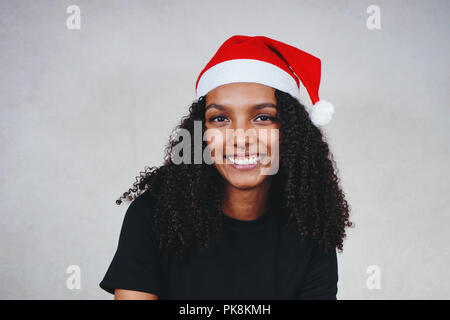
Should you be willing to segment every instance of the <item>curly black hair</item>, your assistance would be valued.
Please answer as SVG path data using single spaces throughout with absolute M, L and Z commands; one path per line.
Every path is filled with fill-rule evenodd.
M 308 237 L 315 239 L 324 252 L 337 248 L 340 253 L 343 249 L 343 241 L 346 236 L 345 228 L 354 226 L 349 220 L 350 207 L 339 184 L 338 170 L 325 138 L 320 129 L 312 123 L 304 105 L 288 93 L 275 89 L 278 110 L 277 117 L 280 124 L 280 160 L 278 172 L 272 176 L 271 188 L 269 194 L 269 205 L 285 218 L 286 225 L 296 231 L 301 239 Z M 205 96 L 201 96 L 189 107 L 189 113 L 174 130 L 165 149 L 164 165 L 157 167 L 147 167 L 140 173 L 132 187 L 115 202 L 120 205 L 123 199 L 132 201 L 144 193 L 149 193 L 154 205 L 151 209 L 153 228 L 161 251 L 167 259 L 169 252 L 173 252 L 181 259 L 191 248 L 198 247 L 202 253 L 213 247 L 218 238 L 222 236 L 222 216 L 221 201 L 224 190 L 224 179 L 212 164 L 176 164 L 172 161 L 173 149 L 180 142 L 179 129 L 186 129 L 194 136 L 194 121 L 202 121 L 205 133 Z M 204 140 L 203 148 L 207 147 Z M 192 147 L 191 160 L 194 152 Z

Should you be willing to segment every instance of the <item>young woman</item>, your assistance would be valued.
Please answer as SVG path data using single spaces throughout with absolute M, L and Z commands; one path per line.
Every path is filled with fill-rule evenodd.
M 325 125 L 330 119 L 334 109 L 330 103 L 319 101 L 320 59 L 294 47 L 263 36 L 248 37 L 237 35 L 226 40 L 198 77 L 196 85 L 197 97 L 167 145 L 164 164 L 160 167 L 147 167 L 130 189 L 120 198 L 132 201 L 126 212 L 116 253 L 100 286 L 118 299 L 336 299 L 338 276 L 336 249 L 342 252 L 346 226 L 350 228 L 349 208 L 339 184 L 336 165 L 319 126 Z M 307 88 L 314 107 L 305 107 L 299 100 L 300 81 Z M 195 136 L 197 128 L 201 129 L 200 144 Z

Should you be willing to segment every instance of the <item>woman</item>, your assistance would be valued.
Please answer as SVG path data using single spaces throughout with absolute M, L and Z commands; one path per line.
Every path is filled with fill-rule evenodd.
M 198 77 L 196 85 L 197 97 L 167 145 L 164 166 L 148 168 L 120 199 L 133 200 L 126 212 L 116 253 L 100 286 L 118 299 L 336 299 L 338 275 L 336 249 L 342 252 L 345 229 L 353 224 L 349 221 L 349 208 L 338 182 L 336 166 L 323 135 L 318 127 L 328 122 L 334 109 L 330 103 L 319 101 L 320 59 L 294 47 L 263 36 L 251 37 L 237 35 L 226 40 Z M 307 90 L 315 106 L 306 108 L 299 100 L 300 79 Z M 198 127 L 201 131 L 200 144 L 195 137 Z

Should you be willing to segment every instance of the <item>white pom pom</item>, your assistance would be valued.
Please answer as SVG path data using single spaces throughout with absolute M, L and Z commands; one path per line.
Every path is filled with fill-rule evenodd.
M 321 100 L 315 103 L 314 106 L 310 107 L 307 108 L 310 116 L 311 121 L 317 126 L 323 126 L 329 123 L 335 110 L 334 107 L 331 103 L 324 100 Z

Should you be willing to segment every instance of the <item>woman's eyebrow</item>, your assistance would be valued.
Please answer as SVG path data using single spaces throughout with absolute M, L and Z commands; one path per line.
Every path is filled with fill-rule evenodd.
M 269 103 L 261 103 L 253 106 L 253 109 L 260 109 L 268 107 L 278 108 L 277 107 L 275 104 L 271 103 L 267 102 Z M 208 109 L 213 108 L 224 111 L 223 110 L 226 108 L 224 106 L 217 104 L 209 104 L 205 109 L 205 113 Z

